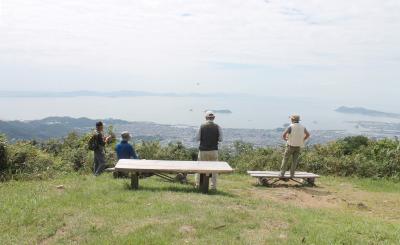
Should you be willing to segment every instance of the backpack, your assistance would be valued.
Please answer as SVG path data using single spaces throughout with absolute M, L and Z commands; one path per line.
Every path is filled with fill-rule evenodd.
M 88 143 L 88 149 L 92 151 L 96 150 L 98 146 L 98 144 L 97 140 L 98 136 L 97 134 L 93 134 L 89 140 Z

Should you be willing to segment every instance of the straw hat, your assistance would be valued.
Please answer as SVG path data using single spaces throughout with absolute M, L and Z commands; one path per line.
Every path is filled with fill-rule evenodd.
M 294 121 L 299 122 L 300 120 L 300 116 L 298 115 L 291 115 L 290 118 L 293 122 Z

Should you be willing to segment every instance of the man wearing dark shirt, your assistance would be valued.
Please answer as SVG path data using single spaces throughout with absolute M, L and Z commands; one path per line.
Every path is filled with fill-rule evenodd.
M 116 151 L 118 159 L 138 159 L 136 152 L 132 145 L 127 142 L 131 139 L 131 135 L 128 133 L 130 132 L 124 131 L 126 132 L 122 132 L 121 136 L 122 140 L 116 147 Z
M 218 161 L 218 145 L 222 140 L 222 132 L 221 127 L 214 122 L 215 116 L 212 111 L 206 111 L 206 122 L 201 125 L 197 133 L 196 139 L 200 142 L 198 160 L 201 161 Z M 217 173 L 212 173 L 211 182 L 211 189 L 216 191 L 217 185 Z M 196 177 L 196 185 L 200 184 L 199 183 L 199 177 L 197 173 Z
M 96 176 L 100 175 L 104 170 L 106 165 L 105 154 L 105 145 L 111 140 L 111 136 L 105 137 L 103 135 L 103 130 L 104 126 L 102 122 L 101 121 L 96 123 L 96 131 L 94 136 L 95 138 L 95 143 L 96 147 L 92 150 L 94 150 L 94 169 L 93 167 L 94 175 Z

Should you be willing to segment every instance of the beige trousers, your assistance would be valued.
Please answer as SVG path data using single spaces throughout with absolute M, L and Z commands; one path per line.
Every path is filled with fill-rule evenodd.
M 287 145 L 286 149 L 284 153 L 280 171 L 281 171 L 280 176 L 285 176 L 285 173 L 288 168 L 288 166 L 289 158 L 292 157 L 292 162 L 290 168 L 290 177 L 293 178 L 295 174 L 295 171 L 299 162 L 299 157 L 301 152 L 301 148 L 288 145 Z
M 198 157 L 198 161 L 218 161 L 218 151 L 216 150 L 212 151 L 199 151 Z M 211 182 L 211 189 L 216 190 L 217 186 L 217 178 L 218 174 L 216 173 L 212 173 Z M 195 182 L 198 187 L 200 179 L 199 177 L 199 174 L 196 174 L 195 177 Z

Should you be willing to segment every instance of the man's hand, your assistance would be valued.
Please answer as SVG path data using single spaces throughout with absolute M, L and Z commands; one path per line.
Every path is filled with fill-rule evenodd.
M 282 136 L 282 138 L 284 141 L 288 141 L 289 131 L 289 129 L 286 129 Z
M 112 136 L 108 136 L 103 140 L 107 143 L 111 142 L 112 138 Z
M 308 138 L 309 140 L 310 134 L 307 130 L 306 128 L 305 130 L 305 135 L 304 140 L 305 142 Z

